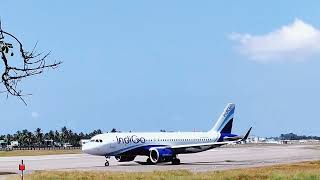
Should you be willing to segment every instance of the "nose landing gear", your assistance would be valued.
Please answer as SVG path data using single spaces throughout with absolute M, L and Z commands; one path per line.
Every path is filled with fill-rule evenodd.
M 109 166 L 109 162 L 110 156 L 105 156 L 106 158 L 105 166 Z

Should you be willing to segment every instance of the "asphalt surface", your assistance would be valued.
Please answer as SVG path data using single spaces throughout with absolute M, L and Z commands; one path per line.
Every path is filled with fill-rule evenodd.
M 186 169 L 192 171 L 205 171 L 231 169 L 240 168 L 264 166 L 276 164 L 316 160 L 320 160 L 320 145 L 253 145 L 246 145 L 242 146 L 219 148 L 199 153 L 193 154 L 178 155 L 181 161 L 181 165 L 172 165 L 170 163 L 155 165 L 144 165 L 134 162 L 118 162 L 112 158 L 110 160 L 110 167 L 104 167 L 105 157 L 94 156 L 83 154 L 52 155 L 42 156 L 0 157 L 0 172 L 18 172 L 18 165 L 21 161 L 23 159 L 26 165 L 27 173 L 36 170 L 81 170 L 90 171 L 94 170 L 99 171 L 119 171 L 136 172 L 160 170 L 169 170 Z M 137 157 L 134 161 L 144 162 L 146 161 L 146 157 Z

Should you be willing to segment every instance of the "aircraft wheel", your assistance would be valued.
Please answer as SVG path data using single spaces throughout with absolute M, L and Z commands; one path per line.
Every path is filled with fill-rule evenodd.
M 174 165 L 179 165 L 180 163 L 180 159 L 176 159 L 178 158 L 174 159 L 173 158 L 172 163 Z
M 149 157 L 147 160 L 147 164 L 152 165 L 154 164 Z
M 105 166 L 109 166 L 109 162 L 107 160 L 105 163 Z
M 110 156 L 105 156 L 106 159 L 105 166 L 109 166 L 109 162 Z

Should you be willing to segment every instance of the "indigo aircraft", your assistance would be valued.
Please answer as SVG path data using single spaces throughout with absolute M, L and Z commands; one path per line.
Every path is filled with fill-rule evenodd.
M 106 133 L 97 135 L 91 138 L 89 142 L 83 144 L 82 148 L 83 152 L 93 155 L 104 156 L 106 157 L 105 166 L 109 166 L 109 157 L 114 156 L 117 161 L 124 162 L 133 161 L 137 155 L 148 156 L 146 164 L 155 164 L 165 162 L 171 162 L 175 165 L 180 164 L 180 160 L 177 158 L 177 154 L 195 153 L 204 151 L 225 145 L 227 144 L 240 142 L 246 140 L 251 130 L 251 127 L 244 136 L 235 135 L 231 133 L 234 116 L 235 104 L 229 103 L 211 130 L 207 132 L 151 132 L 135 133 L 131 132 L 127 133 L 118 132 L 114 133 Z

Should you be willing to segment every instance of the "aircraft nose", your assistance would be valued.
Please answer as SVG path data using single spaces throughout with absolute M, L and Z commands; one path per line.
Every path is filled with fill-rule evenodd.
M 87 144 L 84 144 L 82 147 L 82 151 L 87 154 L 94 154 L 94 148 L 91 146 Z
M 96 144 L 92 143 L 86 143 L 88 144 L 84 144 L 82 147 L 82 151 L 87 154 L 96 155 L 103 155 L 103 153 L 100 146 Z

